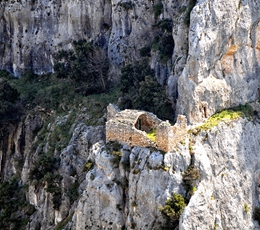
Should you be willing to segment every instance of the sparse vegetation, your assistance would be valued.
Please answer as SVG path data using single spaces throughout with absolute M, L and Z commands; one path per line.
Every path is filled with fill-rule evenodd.
M 138 51 L 140 51 L 140 55 L 143 57 L 150 57 L 151 55 L 150 51 L 151 53 L 151 47 L 150 46 L 146 46 L 142 48 Z
M 157 141 L 156 140 L 156 129 L 154 129 L 150 130 L 149 132 L 147 132 L 146 136 L 153 142 Z
M 173 52 L 174 45 L 174 41 L 171 34 L 163 33 L 164 34 L 157 35 L 154 39 L 152 43 L 152 50 L 155 51 L 159 50 L 159 56 L 160 60 L 162 63 L 166 63 L 169 59 L 171 59 Z
M 164 7 L 163 6 L 162 2 L 158 2 L 160 3 L 154 5 L 153 7 L 154 13 L 154 17 L 157 19 L 163 12 Z
M 58 210 L 61 203 L 62 190 L 60 186 L 62 178 L 62 176 L 57 173 L 56 172 L 56 171 L 59 167 L 59 159 L 49 154 L 41 153 L 38 158 L 36 162 L 34 163 L 35 167 L 29 172 L 29 179 L 32 180 L 38 181 L 38 183 L 47 183 L 47 187 L 46 191 L 51 193 L 52 195 L 52 200 L 54 209 Z
M 134 8 L 135 4 L 134 3 L 130 1 L 131 2 L 120 2 L 119 1 L 118 6 L 120 6 L 127 10 L 132 10 Z
M 217 113 L 212 116 L 202 125 L 195 129 L 200 130 L 207 130 L 218 125 L 221 121 L 226 121 L 228 122 L 242 117 L 246 117 L 251 118 L 254 114 L 252 107 L 248 104 L 244 105 L 241 105 L 237 107 L 229 109 L 223 110 L 222 111 Z
M 179 194 L 173 193 L 172 197 L 169 198 L 166 202 L 164 207 L 160 207 L 159 209 L 161 212 L 166 221 L 165 226 L 162 228 L 167 229 L 173 229 L 178 225 L 178 221 L 180 217 L 186 206 L 186 204 L 185 200 L 183 196 Z
M 190 0 L 187 8 L 186 9 L 186 14 L 184 19 L 185 25 L 186 23 L 189 27 L 190 23 L 190 15 L 192 10 L 197 3 L 197 0 Z
M 72 214 L 68 216 L 60 222 L 58 223 L 54 229 L 55 230 L 63 230 L 66 225 L 71 221 L 74 213 L 72 213 Z
M 0 184 L 0 229 L 9 229 L 11 225 L 13 228 L 19 230 L 25 229 L 26 224 L 30 221 L 29 217 L 33 214 L 35 210 L 34 206 L 29 204 L 26 200 L 25 194 L 26 190 L 26 186 L 20 186 L 17 179 L 13 178 L 9 181 L 6 181 Z
M 67 195 L 70 199 L 70 203 L 73 204 L 73 202 L 77 200 L 79 195 L 78 191 L 79 185 L 78 181 L 75 181 L 77 182 L 71 184 L 67 190 L 66 193 Z
M 124 170 L 129 171 L 130 169 L 130 161 L 128 160 L 124 160 L 126 161 L 122 161 L 121 163 L 124 169 Z
M 15 88 L 11 86 L 7 79 L 8 79 L 12 78 L 8 72 L 4 71 L 0 71 L 0 83 L 1 81 L 0 88 L 0 121 L 3 122 L 10 122 L 10 121 L 19 119 L 19 116 L 21 112 L 21 107 L 19 103 L 19 93 Z
M 157 26 L 163 31 L 167 31 L 165 32 L 171 33 L 172 31 L 172 29 L 173 23 L 171 19 L 162 19 L 164 20 L 160 20 L 157 24 Z
M 188 167 L 188 168 L 185 172 L 183 176 L 183 182 L 184 186 L 188 192 L 188 195 L 191 196 L 193 195 L 196 190 L 197 190 L 195 185 L 195 181 L 200 179 L 200 174 L 199 170 L 192 165 Z
M 120 106 L 121 109 L 139 109 L 148 111 L 152 112 L 162 119 L 167 120 L 173 120 L 172 110 L 171 105 L 167 98 L 165 89 L 156 80 L 154 71 L 150 67 L 148 63 L 148 59 L 144 58 L 139 62 L 137 62 L 133 65 L 128 65 L 122 68 L 120 79 L 120 90 L 123 95 Z
M 254 220 L 258 221 L 259 226 L 260 224 L 260 207 L 256 207 L 254 208 L 254 212 L 253 216 Z

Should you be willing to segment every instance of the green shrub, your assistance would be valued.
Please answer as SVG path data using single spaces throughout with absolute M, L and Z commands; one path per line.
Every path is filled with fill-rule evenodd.
M 254 220 L 258 221 L 259 226 L 260 224 L 260 207 L 256 207 L 254 208 L 254 212 L 253 216 Z
M 121 163 L 124 169 L 124 170 L 129 171 L 130 169 L 130 161 L 128 160 L 124 160 L 126 161 L 122 161 Z
M 160 207 L 159 209 L 161 212 L 163 217 L 165 218 L 166 222 L 164 229 L 174 229 L 178 224 L 179 219 L 186 206 L 186 204 L 185 200 L 182 195 L 174 193 L 173 193 L 172 197 L 171 197 L 167 200 L 165 205 L 164 207 Z
M 183 176 L 183 180 L 184 186 L 188 192 L 190 196 L 192 196 L 196 190 L 195 183 L 195 181 L 200 179 L 200 174 L 199 170 L 192 165 L 188 167 L 188 168 L 185 172 Z
M 136 168 L 133 170 L 133 174 L 135 175 L 140 173 L 140 169 Z
M 171 32 L 172 28 L 172 24 L 171 20 L 167 19 L 160 21 L 157 25 L 161 28 L 161 32 L 155 36 L 152 42 L 152 50 L 155 51 L 159 51 L 159 58 L 162 63 L 166 63 L 168 60 L 172 58 L 173 51 L 174 47 L 174 41 Z
M 122 109 L 137 109 L 149 111 L 157 115 L 159 118 L 167 120 L 173 120 L 172 109 L 170 104 L 167 98 L 165 89 L 157 81 L 154 72 L 148 64 L 148 60 L 145 58 L 138 62 L 135 62 L 134 65 L 128 65 L 122 68 L 121 72 L 120 81 L 120 90 L 123 95 L 123 97 L 119 106 Z
M 0 184 L 0 228 L 3 229 L 9 229 L 10 225 L 11 226 L 15 227 L 12 229 L 25 229 L 26 224 L 30 221 L 29 217 L 33 214 L 35 210 L 34 206 L 30 205 L 26 200 L 25 193 L 25 187 L 20 186 L 17 180 L 15 179 L 11 179 Z
M 29 179 L 31 180 L 35 180 L 41 183 L 47 183 L 47 186 L 46 191 L 52 194 L 52 200 L 54 209 L 58 210 L 61 203 L 62 191 L 61 187 L 62 176 L 54 172 L 59 168 L 59 159 L 49 154 L 47 154 L 41 153 L 38 158 L 33 169 L 29 172 Z
M 85 172 L 89 172 L 92 168 L 93 170 L 94 164 L 92 161 L 93 160 L 88 160 L 85 164 L 83 170 Z
M 14 120 L 18 119 L 19 112 L 17 102 L 18 104 L 19 95 L 18 91 L 14 88 L 5 80 L 3 80 L 0 85 L 0 121 L 7 121 Z
M 160 29 L 164 31 L 168 31 L 166 32 L 170 33 L 172 32 L 172 29 L 173 23 L 171 19 L 162 19 L 164 20 L 160 20 L 157 24 Z
M 248 203 L 244 203 L 244 209 L 246 213 L 248 213 L 250 209 L 249 208 L 247 204 Z
M 112 163 L 118 167 L 122 156 L 122 151 L 114 151 L 112 152 L 113 158 L 111 160 Z
M 146 46 L 142 48 L 138 51 L 140 51 L 140 55 L 143 57 L 150 57 L 151 56 L 150 51 L 151 53 L 151 47 L 150 46 Z
M 163 6 L 162 2 L 159 3 L 153 6 L 154 13 L 154 17 L 157 19 L 163 12 Z
M 190 25 L 190 15 L 192 10 L 197 3 L 197 0 L 190 0 L 187 8 L 186 13 L 184 20 L 184 21 L 186 25 Z
M 86 95 L 94 93 L 98 93 L 105 92 L 108 87 L 108 77 L 109 63 L 107 55 L 105 51 L 99 47 L 87 42 L 86 40 L 73 41 L 73 49 L 66 51 L 63 50 L 58 52 L 56 56 L 56 61 L 54 65 L 54 70 L 58 78 L 70 79 L 75 87 L 75 92 L 80 92 Z
M 38 160 L 33 164 L 35 165 L 33 169 L 29 171 L 29 179 L 31 180 L 35 180 L 39 181 L 43 179 L 45 175 L 49 174 L 47 173 L 52 173 L 59 168 L 59 159 L 57 159 L 57 158 L 47 154 L 41 153 L 38 158 Z

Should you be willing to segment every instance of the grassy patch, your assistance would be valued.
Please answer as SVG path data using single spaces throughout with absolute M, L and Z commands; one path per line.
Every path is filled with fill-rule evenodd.
M 149 131 L 146 135 L 152 142 L 155 142 L 156 140 L 156 129 L 153 129 Z
M 90 160 L 88 160 L 85 164 L 83 170 L 84 172 L 88 172 L 93 169 L 94 165 L 94 163 Z
M 244 209 L 247 214 L 250 210 L 248 205 L 246 204 L 248 203 L 244 203 Z
M 208 130 L 216 126 L 222 121 L 230 121 L 235 120 L 242 117 L 247 117 L 249 118 L 253 116 L 253 108 L 248 104 L 244 105 L 241 105 L 237 107 L 231 109 L 227 109 L 217 113 L 212 116 L 202 125 L 198 127 L 199 129 L 204 130 Z

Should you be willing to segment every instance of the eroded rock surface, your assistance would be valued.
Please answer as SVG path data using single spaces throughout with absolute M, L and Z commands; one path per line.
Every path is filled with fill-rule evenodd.
M 191 22 L 189 30 L 189 52 L 187 62 L 178 83 L 178 91 L 179 93 L 177 111 L 178 114 L 185 114 L 191 123 L 199 122 L 215 113 L 221 109 L 236 106 L 254 100 L 259 97 L 259 61 L 260 63 L 259 54 L 259 21 L 260 17 L 258 11 L 260 4 L 258 1 L 241 1 L 237 0 L 233 1 L 225 1 L 213 0 L 215 1 L 202 0 L 196 5 L 191 14 Z

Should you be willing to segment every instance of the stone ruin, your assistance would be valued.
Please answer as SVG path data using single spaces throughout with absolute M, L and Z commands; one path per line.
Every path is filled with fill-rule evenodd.
M 168 121 L 163 121 L 158 118 L 154 114 L 144 111 L 136 110 L 132 110 L 128 109 L 121 111 L 114 105 L 110 104 L 107 109 L 108 111 L 107 115 L 106 130 L 106 141 L 117 141 L 122 144 L 126 144 L 130 146 L 150 147 L 154 147 L 160 150 L 167 152 L 173 151 L 173 150 L 179 142 L 185 138 L 187 131 L 187 120 L 185 116 L 180 115 L 178 116 L 176 124 L 172 127 Z M 156 130 L 156 136 L 154 142 L 147 137 L 147 133 L 152 130 Z

